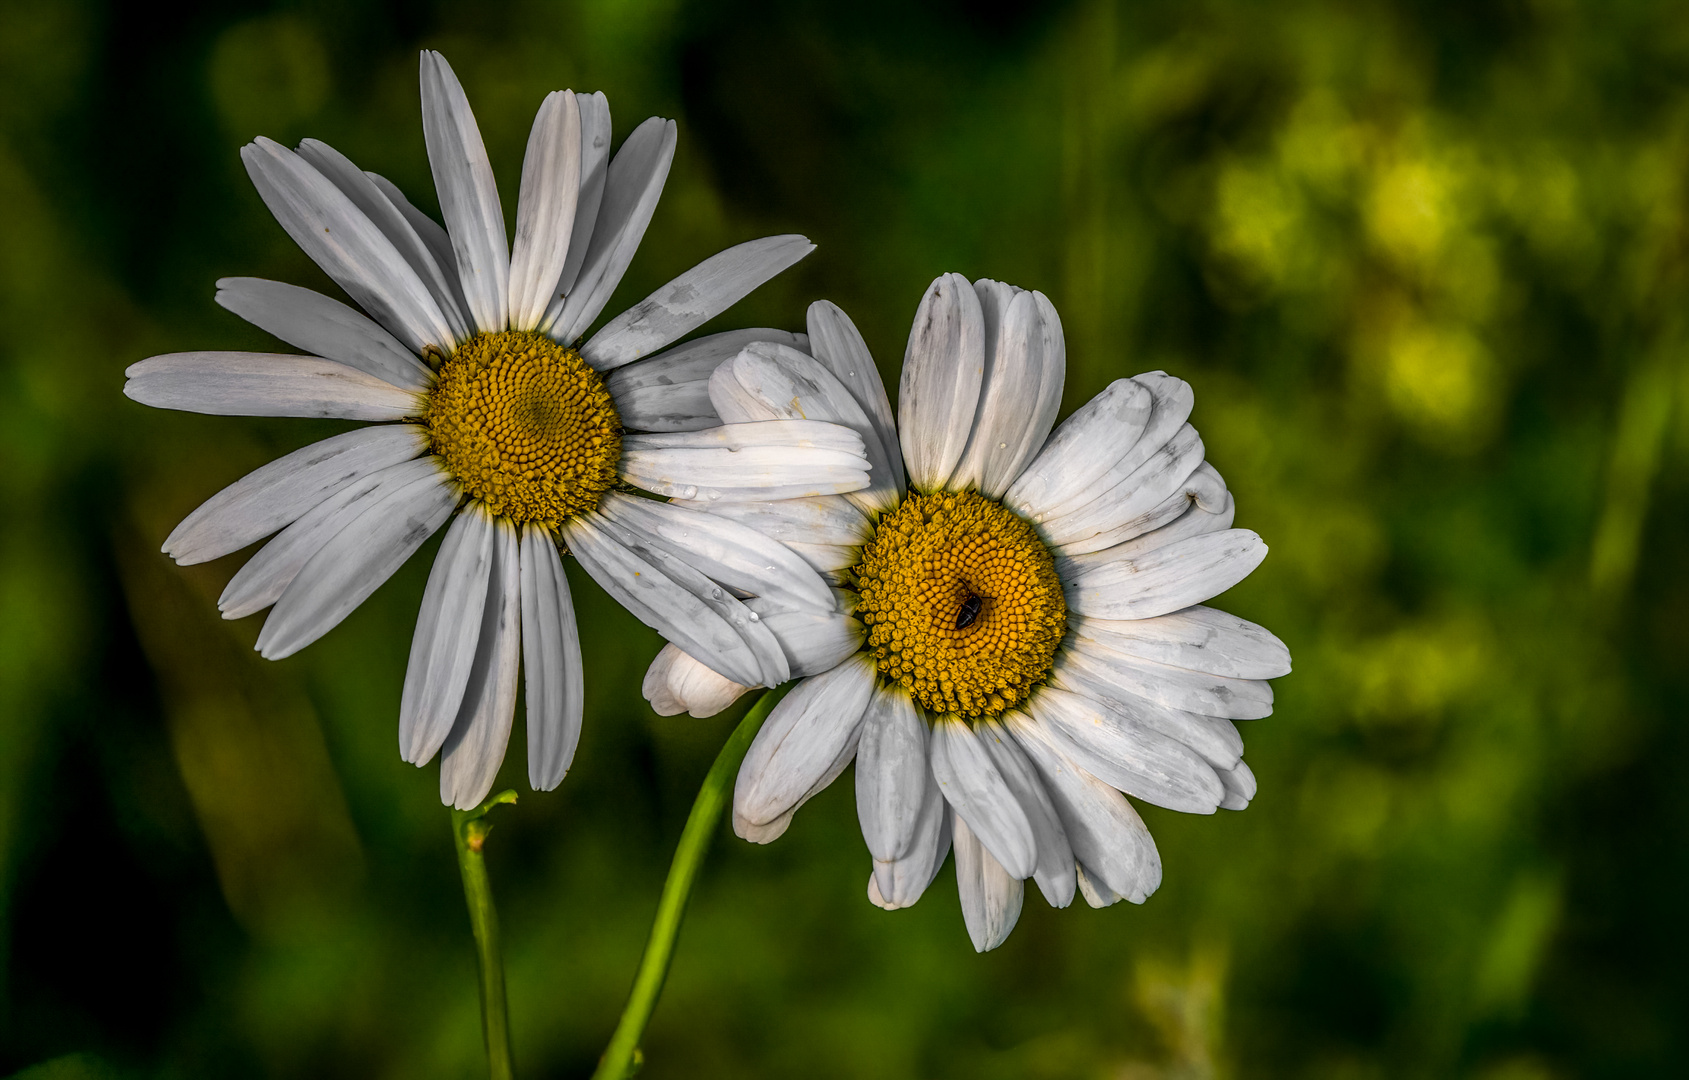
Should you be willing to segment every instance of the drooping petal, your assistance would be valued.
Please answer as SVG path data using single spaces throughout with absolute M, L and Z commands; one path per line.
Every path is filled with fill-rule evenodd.
M 1052 304 L 1041 294 L 1013 289 L 998 282 L 976 282 L 986 329 L 986 366 L 974 425 L 966 450 L 948 485 L 955 490 L 972 486 L 990 498 L 999 498 L 1044 444 L 1055 422 L 1065 378 L 1065 351 L 1060 323 Z
M 868 472 L 859 435 L 843 426 L 813 421 L 769 421 L 760 423 L 734 424 L 692 432 L 640 434 L 624 436 L 621 472 L 629 482 L 660 495 L 683 500 L 759 501 L 841 494 L 867 486 Z
M 407 391 L 427 390 L 432 374 L 386 329 L 348 306 L 308 289 L 259 278 L 221 278 L 217 283 L 216 302 L 247 321 L 295 347 L 373 375 Z
M 125 396 L 152 407 L 216 415 L 322 417 L 374 421 L 400 420 L 423 412 L 424 400 L 412 391 L 401 389 L 375 376 L 327 359 L 295 355 L 224 352 L 189 352 L 155 356 L 126 368 Z
M 864 656 L 851 658 L 828 672 L 801 681 L 773 710 L 749 749 L 737 776 L 733 803 L 736 823 L 741 820 L 752 825 L 764 825 L 789 815 L 820 788 L 822 779 L 853 756 L 875 681 L 874 664 Z
M 362 307 L 411 351 L 420 354 L 431 346 L 449 353 L 456 336 L 423 281 L 380 229 L 335 185 L 301 157 L 269 139 L 260 138 L 241 149 L 242 160 L 264 203 L 301 249 Z
M 876 686 L 866 711 L 857 752 L 855 780 L 857 812 L 866 845 L 876 863 L 892 863 L 907 854 L 913 845 L 931 781 L 928 760 L 929 730 L 918 705 L 898 686 Z
M 523 655 L 526 681 L 529 784 L 536 790 L 551 791 L 562 781 L 572 762 L 580 737 L 584 705 L 584 677 L 578 629 L 567 580 L 555 543 L 548 529 L 530 523 L 523 531 L 520 552 Z
M 549 305 L 566 262 L 577 213 L 580 190 L 581 146 L 581 121 L 578 97 L 568 90 L 547 94 L 536 116 L 525 152 L 509 278 L 509 316 L 512 330 L 537 329 Z
M 1096 483 L 1141 439 L 1155 405 L 1148 387 L 1131 379 L 1118 379 L 1078 409 L 1060 425 L 1004 495 L 1004 502 L 1034 522 Z
M 205 562 L 236 551 L 286 526 L 355 481 L 422 454 L 427 448 L 426 432 L 413 424 L 365 427 L 314 443 L 257 469 L 213 496 L 179 523 L 163 544 L 162 550 L 182 566 Z
M 803 236 L 790 234 L 761 238 L 729 248 L 697 264 L 609 322 L 581 348 L 581 356 L 598 371 L 608 371 L 650 355 L 680 339 L 813 251 L 816 246 Z
M 973 286 L 959 274 L 946 274 L 935 280 L 924 296 L 913 323 L 901 379 L 898 421 L 902 450 L 912 486 L 925 492 L 942 488 L 959 462 L 972 429 L 984 368 L 984 324 L 979 301 Z
M 995 720 L 983 720 L 975 728 L 978 739 L 1027 816 L 1035 837 L 1037 856 L 1033 878 L 1051 906 L 1059 909 L 1071 904 L 1076 887 L 1074 855 L 1050 797 L 1043 783 L 1012 736 Z
M 1234 811 L 1246 809 L 1257 792 L 1257 782 L 1252 771 L 1241 759 L 1232 769 L 1219 771 L 1219 776 L 1226 791 L 1225 797 L 1220 804 L 1220 808 Z
M 833 422 L 850 428 L 861 437 L 870 467 L 870 486 L 850 495 L 851 500 L 871 514 L 889 510 L 897 504 L 897 491 L 891 481 L 891 464 L 869 418 L 849 390 L 822 363 L 794 349 L 771 343 L 758 342 L 750 345 L 717 368 L 710 378 L 711 401 L 719 415 L 728 423 L 802 419 Z
M 1143 903 L 1160 884 L 1163 869 L 1154 841 L 1138 814 L 1120 792 L 1080 769 L 1071 759 L 1057 749 L 1058 742 L 1029 729 L 1039 721 L 1013 711 L 1004 717 L 1004 723 L 1042 776 L 1082 874 L 1105 884 L 1111 892 L 1134 903 Z
M 644 122 L 632 133 L 609 164 L 597 220 L 577 278 L 554 321 L 542 322 L 541 329 L 566 344 L 584 334 L 602 311 L 633 258 L 660 197 L 672 160 L 676 142 L 675 122 L 652 117 Z
M 730 520 L 672 504 L 634 498 L 611 491 L 600 503 L 599 512 L 699 570 L 707 577 L 742 594 L 764 598 L 783 610 L 831 612 L 835 605 L 830 589 L 816 572 L 784 546 L 749 527 Z
M 652 662 L 643 681 L 642 693 L 658 715 L 671 716 L 685 712 L 700 718 L 712 716 L 725 709 L 751 688 L 721 676 L 669 642 L 659 652 Z
M 1054 687 L 1045 686 L 1028 700 L 1037 733 L 1048 735 L 1065 754 L 1090 773 L 1121 791 L 1169 809 L 1193 813 L 1212 813 L 1223 797 L 1223 788 L 1211 765 L 1188 747 L 1098 703 Z
M 896 425 L 885 387 L 873 358 L 857 328 L 842 309 L 828 301 L 813 302 L 807 312 L 807 325 L 811 353 L 845 385 L 868 416 L 881 449 L 880 456 L 869 455 L 876 461 L 883 459 L 888 463 L 890 481 L 900 500 L 905 490 L 904 469 Z
M 513 723 L 521 651 L 519 541 L 515 528 L 505 519 L 494 520 L 493 564 L 473 667 L 455 723 L 441 751 L 441 802 L 460 810 L 474 809 L 488 796 L 506 752 Z
M 1062 574 L 1069 609 L 1081 615 L 1104 619 L 1143 619 L 1171 613 L 1208 600 L 1242 581 L 1266 556 L 1267 548 L 1258 535 L 1248 530 L 1232 529 L 1185 539 L 1132 557 L 1106 558 L 1108 552 L 1099 553 L 1097 561 L 1081 565 L 1072 576 Z
M 415 465 L 422 474 L 406 483 L 392 483 L 306 563 L 275 605 L 260 634 L 256 647 L 266 659 L 279 659 L 293 654 L 332 629 L 388 578 L 447 518 L 460 497 L 456 485 L 427 459 L 394 467 L 379 476 L 387 477 Z
M 459 301 L 459 291 L 409 219 L 369 176 L 342 154 L 321 141 L 308 139 L 300 144 L 297 153 L 343 192 L 392 244 L 426 287 L 459 341 L 469 336 L 470 327 Z
M 447 61 L 439 52 L 423 51 L 420 60 L 422 111 L 425 142 L 442 212 L 453 245 L 460 281 L 476 329 L 485 332 L 503 331 L 508 326 L 509 250 L 502 209 L 487 153 L 464 90 Z
M 472 504 L 448 529 L 433 565 L 416 622 L 400 707 L 399 741 L 402 759 L 419 767 L 431 760 L 450 735 L 461 708 L 477 652 L 494 562 L 495 521 L 477 504 Z
M 931 767 L 945 798 L 1009 873 L 1018 880 L 1032 876 L 1037 864 L 1036 834 L 1028 815 L 973 728 L 952 715 L 937 717 L 932 730 Z
M 780 672 L 788 672 L 777 642 L 741 603 L 696 571 L 666 553 L 634 550 L 625 530 L 595 513 L 573 518 L 563 527 L 567 544 L 588 574 L 637 618 L 722 675 L 745 685 L 764 685 L 765 671 L 777 661 Z
M 692 431 L 720 425 L 722 421 L 709 397 L 709 380 L 716 367 L 754 341 L 768 341 L 804 350 L 809 340 L 803 335 L 767 328 L 729 331 L 696 339 L 612 371 L 604 379 L 626 430 L 652 432 Z
M 925 778 L 926 785 L 911 841 L 906 852 L 898 858 L 887 861 L 874 860 L 868 887 L 869 901 L 884 909 L 895 910 L 913 906 L 936 877 L 952 844 L 951 822 L 953 814 L 928 769 Z
M 996 948 L 1006 940 L 1018 920 L 1024 897 L 1023 881 L 1000 864 L 991 851 L 971 830 L 965 817 L 957 812 L 952 814 L 953 839 L 959 894 L 965 924 L 976 951 L 982 953 Z

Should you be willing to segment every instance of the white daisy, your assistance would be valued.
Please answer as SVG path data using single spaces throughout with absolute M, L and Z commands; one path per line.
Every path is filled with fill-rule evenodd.
M 399 714 L 402 757 L 420 766 L 442 753 L 442 800 L 466 810 L 486 797 L 510 739 L 519 666 L 525 667 L 530 783 L 553 789 L 567 772 L 581 731 L 582 675 L 578 632 L 557 545 L 564 542 L 590 575 L 645 622 L 737 681 L 781 682 L 792 670 L 769 625 L 721 586 L 782 598 L 780 610 L 833 609 L 826 583 L 793 553 L 746 527 L 679 506 L 616 492 L 619 484 L 690 499 L 781 498 L 848 492 L 868 482 L 860 436 L 836 425 L 801 420 L 722 425 L 708 405 L 707 374 L 751 340 L 773 339 L 802 350 L 805 338 L 770 330 L 731 331 L 661 351 L 814 249 L 803 236 L 775 236 L 743 244 L 705 260 L 581 341 L 620 281 L 649 223 L 675 152 L 675 123 L 651 117 L 610 157 L 611 119 L 604 94 L 550 93 L 537 113 L 524 160 L 514 245 L 509 247 L 492 170 L 462 87 L 441 55 L 421 54 L 423 130 L 446 228 L 419 212 L 392 184 L 312 139 L 292 151 L 261 138 L 241 151 L 259 193 L 287 232 L 371 317 L 308 289 L 246 277 L 219 281 L 218 303 L 311 356 L 204 352 L 157 356 L 129 367 L 125 394 L 147 405 L 215 414 L 326 417 L 387 422 L 328 438 L 262 467 L 216 495 L 175 528 L 162 549 L 184 565 L 221 557 L 280 530 L 231 580 L 218 605 L 228 619 L 273 606 L 256 645 L 267 659 L 287 657 L 334 628 L 458 510 L 430 574 L 415 633 Z
M 1071 903 L 1076 887 L 1093 906 L 1147 899 L 1162 877 L 1154 842 L 1126 796 L 1194 814 L 1246 807 L 1256 789 L 1234 721 L 1268 716 L 1273 696 L 1266 680 L 1289 672 L 1289 651 L 1267 630 L 1201 604 L 1250 574 L 1267 552 L 1256 533 L 1232 529 L 1233 501 L 1191 424 L 1192 388 L 1161 371 L 1116 381 L 1054 430 L 1066 365 L 1059 317 L 1043 294 L 947 274 L 929 288 L 916 316 L 903 367 L 897 425 L 867 348 L 845 314 L 825 301 L 809 309 L 810 357 L 776 343 L 753 344 L 713 374 L 710 390 L 720 416 L 733 422 L 798 417 L 847 423 L 864 436 L 874 484 L 845 496 L 710 507 L 782 540 L 835 580 L 855 638 L 835 665 L 800 682 L 771 713 L 738 772 L 734 826 L 743 838 L 765 843 L 784 832 L 796 810 L 855 761 L 858 815 L 873 862 L 869 899 L 890 910 L 915 903 L 953 846 L 966 928 L 980 952 L 1001 944 L 1016 922 L 1029 876 L 1055 907 Z M 659 712 L 708 715 L 745 690 L 731 676 L 669 645 L 651 666 L 645 692 Z

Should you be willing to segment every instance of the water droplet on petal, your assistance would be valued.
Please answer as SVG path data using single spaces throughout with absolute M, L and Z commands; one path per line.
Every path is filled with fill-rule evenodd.
M 758 613 L 754 611 L 750 611 L 748 617 L 750 621 L 755 622 L 760 621 L 760 617 Z

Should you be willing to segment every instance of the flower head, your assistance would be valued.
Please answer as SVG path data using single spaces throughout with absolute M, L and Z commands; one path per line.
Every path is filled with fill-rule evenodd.
M 247 277 L 220 280 L 217 303 L 310 355 L 181 352 L 131 365 L 124 393 L 147 405 L 218 414 L 336 417 L 377 423 L 308 446 L 259 469 L 212 498 L 174 529 L 163 548 L 181 564 L 209 561 L 277 533 L 231 580 L 219 603 L 228 619 L 272 607 L 257 644 L 274 660 L 298 651 L 335 627 L 450 519 L 422 601 L 400 707 L 400 753 L 418 766 L 442 754 L 441 798 L 467 810 L 487 796 L 510 738 L 519 670 L 525 669 L 530 783 L 555 788 L 571 765 L 583 709 L 580 644 L 559 545 L 641 619 L 739 682 L 784 681 L 791 669 L 771 629 L 720 582 L 741 583 L 831 612 L 832 598 L 819 574 L 785 548 L 744 525 L 616 490 L 620 485 L 707 501 L 839 495 L 867 484 L 861 437 L 846 427 L 808 421 L 723 424 L 704 393 L 709 370 L 754 339 L 807 349 L 807 338 L 772 330 L 735 331 L 670 346 L 814 249 L 803 236 L 775 236 L 742 244 L 709 258 L 587 336 L 630 263 L 658 202 L 675 148 L 674 122 L 649 118 L 611 155 L 611 119 L 605 96 L 558 91 L 544 98 L 527 144 L 513 244 L 508 242 L 491 167 L 462 86 L 439 53 L 421 54 L 422 124 L 445 226 L 417 210 L 395 186 L 314 139 L 290 150 L 262 137 L 241 151 L 251 179 L 279 223 L 365 312 L 299 287 Z
M 977 949 L 998 946 L 1015 926 L 1028 877 L 1059 908 L 1080 892 L 1094 906 L 1145 899 L 1160 884 L 1160 856 L 1128 797 L 1191 813 L 1244 808 L 1256 790 L 1235 722 L 1271 713 L 1270 679 L 1289 672 L 1289 651 L 1266 630 L 1201 604 L 1251 573 L 1267 550 L 1255 533 L 1231 528 L 1235 505 L 1188 420 L 1195 397 L 1186 383 L 1158 371 L 1116 381 L 1056 428 L 1066 354 L 1057 312 L 1042 294 L 946 274 L 931 285 L 916 314 L 903 367 L 897 425 L 865 344 L 840 309 L 823 302 L 810 308 L 810 356 L 773 343 L 752 345 L 713 373 L 710 394 L 723 418 L 746 422 L 798 415 L 844 423 L 861 433 L 873 468 L 869 487 L 840 497 L 713 506 L 707 512 L 764 528 L 833 579 L 853 634 L 821 641 L 782 641 L 810 673 L 768 716 L 737 776 L 733 821 L 741 837 L 765 843 L 784 833 L 797 809 L 854 761 L 858 815 L 872 860 L 869 899 L 887 909 L 914 904 L 953 848 L 965 921 Z M 745 687 L 670 645 L 654 661 L 644 687 L 658 711 L 705 715 L 729 704 Z

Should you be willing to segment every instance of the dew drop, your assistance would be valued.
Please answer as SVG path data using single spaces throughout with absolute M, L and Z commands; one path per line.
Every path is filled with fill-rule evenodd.
M 748 617 L 750 621 L 755 622 L 760 621 L 760 617 L 758 613 L 753 610 L 749 612 Z

